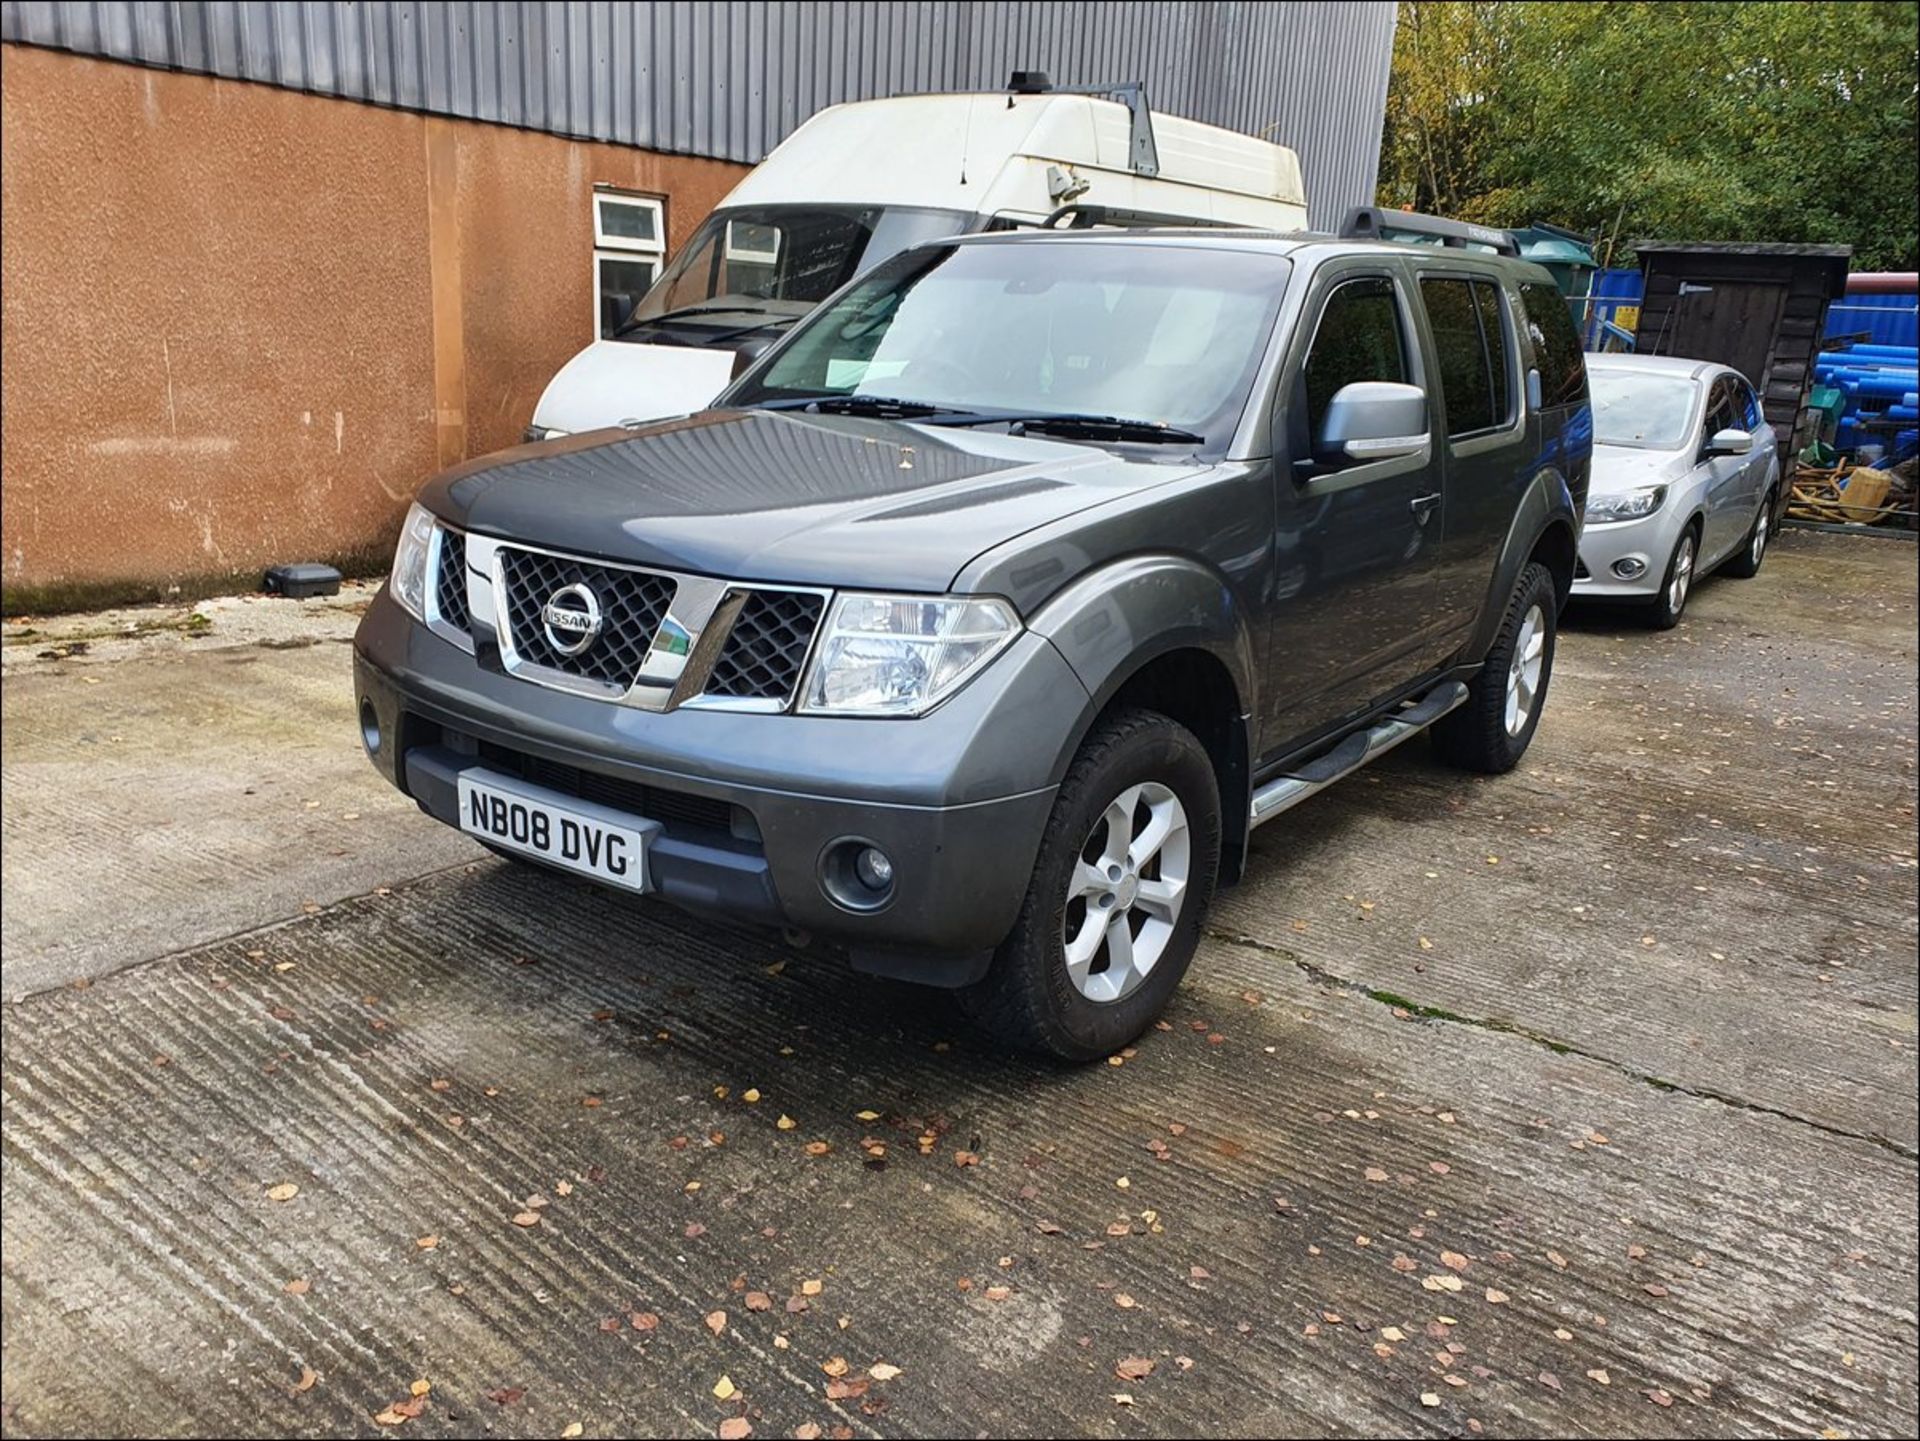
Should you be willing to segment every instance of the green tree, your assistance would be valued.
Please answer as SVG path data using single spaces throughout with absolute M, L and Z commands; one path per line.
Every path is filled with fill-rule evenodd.
M 1382 159 L 1379 201 L 1501 226 L 1545 219 L 1612 239 L 1796 241 L 1851 244 L 1854 269 L 1913 269 L 1920 260 L 1920 207 L 1915 178 L 1920 166 L 1920 6 L 1913 3 L 1481 3 L 1477 0 L 1411 0 L 1401 6 Z

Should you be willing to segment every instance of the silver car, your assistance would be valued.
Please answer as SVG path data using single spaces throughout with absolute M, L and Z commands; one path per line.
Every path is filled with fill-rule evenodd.
M 1724 365 L 1689 359 L 1627 355 L 1594 355 L 1587 358 L 1595 434 L 1590 492 L 1572 595 L 1578 598 L 1635 603 L 1658 629 L 1677 625 L 1694 582 L 1717 567 L 1741 579 L 1756 574 L 1764 556 L 1780 474 L 1777 445 L 1751 386 L 1740 373 Z

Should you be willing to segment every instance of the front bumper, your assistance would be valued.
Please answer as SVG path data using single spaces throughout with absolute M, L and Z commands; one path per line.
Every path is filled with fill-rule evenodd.
M 1582 534 L 1578 549 L 1579 565 L 1571 592 L 1574 599 L 1646 600 L 1658 596 L 1678 533 L 1680 519 L 1677 508 L 1670 504 L 1652 515 L 1629 521 L 1597 523 L 1589 520 Z M 1638 575 L 1626 576 L 1619 571 L 1621 566 L 1639 567 Z
M 662 821 L 648 858 L 654 893 L 679 906 L 805 930 L 846 944 L 858 969 L 936 984 L 959 985 L 977 978 L 1018 916 L 1064 759 L 1057 744 L 1074 735 L 1089 698 L 1059 653 L 1040 636 L 1026 635 L 969 685 L 927 717 L 903 721 L 695 710 L 648 712 L 548 689 L 488 668 L 417 623 L 382 591 L 356 635 L 355 686 L 375 766 L 432 817 L 457 826 L 456 774 L 470 764 L 506 771 Z M 830 851 L 849 838 L 877 846 L 893 861 L 895 880 L 884 904 L 866 911 L 837 903 L 825 876 Z

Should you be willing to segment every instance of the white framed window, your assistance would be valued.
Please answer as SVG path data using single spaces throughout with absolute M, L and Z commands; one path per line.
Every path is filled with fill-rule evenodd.
M 597 186 L 593 196 L 593 297 L 596 334 L 603 339 L 612 336 L 660 274 L 665 256 L 665 227 L 664 200 Z

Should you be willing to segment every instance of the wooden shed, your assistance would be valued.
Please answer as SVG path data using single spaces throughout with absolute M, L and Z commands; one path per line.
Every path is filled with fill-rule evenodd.
M 1803 414 L 1830 301 L 1844 292 L 1851 247 L 1796 244 L 1635 241 L 1644 280 L 1636 340 L 1636 352 L 1711 360 L 1736 367 L 1753 383 L 1782 452 L 1783 468 L 1813 436 Z

